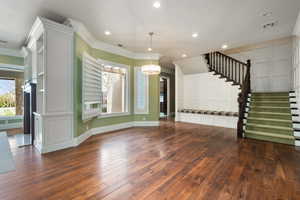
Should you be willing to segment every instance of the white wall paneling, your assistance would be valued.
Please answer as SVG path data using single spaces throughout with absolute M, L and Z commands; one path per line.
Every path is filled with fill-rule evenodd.
M 190 109 L 188 108 L 195 109 L 201 109 L 219 111 L 231 111 L 238 112 L 238 106 L 237 99 L 239 91 L 238 86 L 232 86 L 230 82 L 225 82 L 225 79 L 219 79 L 218 76 L 213 75 L 213 71 L 209 73 L 204 73 L 184 75 L 183 80 L 184 78 L 183 91 L 184 91 L 183 98 L 183 108 Z
M 237 128 L 237 125 L 238 117 L 226 116 L 224 116 L 209 115 L 201 114 L 183 113 L 178 113 L 178 121 L 200 124 L 213 126 L 217 126 L 231 128 Z
M 251 60 L 251 87 L 252 91 L 257 92 L 272 92 L 287 91 L 291 90 L 292 82 L 292 38 L 286 38 L 284 39 L 278 40 L 259 45 L 254 45 L 250 48 L 241 48 L 234 53 L 228 55 L 245 62 L 248 58 Z
M 175 64 L 175 121 L 179 121 L 179 118 L 177 117 L 178 111 L 179 109 L 183 109 L 184 97 L 184 89 L 183 91 L 184 83 L 184 75 L 179 65 Z
M 220 126 L 232 128 L 236 128 L 237 117 L 233 117 L 212 115 L 206 115 L 187 113 L 181 113 L 177 111 L 180 109 L 198 109 L 218 111 L 223 111 L 238 112 L 238 107 L 237 98 L 240 91 L 237 86 L 232 86 L 230 82 L 225 82 L 225 79 L 221 79 L 217 76 L 213 75 L 213 72 L 198 73 L 192 74 L 184 74 L 182 69 L 185 66 L 180 66 L 180 64 L 176 64 L 175 70 L 176 82 L 175 86 L 176 88 L 176 116 L 175 121 L 181 121 L 209 125 Z M 203 65 L 207 65 L 204 62 Z
M 74 38 L 73 29 L 64 25 L 42 18 L 37 18 L 28 37 L 28 47 L 32 53 L 32 73 L 33 81 L 37 83 L 37 111 L 35 114 L 35 139 L 34 143 L 41 153 L 44 153 L 65 148 L 73 142 L 73 62 L 74 50 L 73 46 Z

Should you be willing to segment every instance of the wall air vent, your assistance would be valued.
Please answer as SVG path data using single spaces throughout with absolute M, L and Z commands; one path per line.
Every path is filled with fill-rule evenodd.
M 278 21 L 272 21 L 274 22 L 270 22 L 263 25 L 263 29 L 268 29 L 272 28 L 277 25 L 278 25 Z

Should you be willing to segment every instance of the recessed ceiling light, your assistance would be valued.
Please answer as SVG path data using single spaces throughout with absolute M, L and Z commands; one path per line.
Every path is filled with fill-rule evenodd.
M 151 52 L 152 50 L 153 49 L 149 47 L 148 50 L 149 51 Z
M 153 4 L 153 7 L 158 8 L 160 8 L 161 5 L 159 1 L 155 1 Z
M 188 56 L 186 54 L 181 54 L 183 55 L 180 57 L 185 58 Z
M 193 33 L 192 36 L 194 38 L 198 37 L 198 33 Z
M 222 47 L 222 49 L 227 49 L 228 47 L 228 45 L 227 44 L 223 44 Z
M 111 32 L 107 30 L 107 31 L 104 32 L 106 36 L 107 35 L 111 35 Z

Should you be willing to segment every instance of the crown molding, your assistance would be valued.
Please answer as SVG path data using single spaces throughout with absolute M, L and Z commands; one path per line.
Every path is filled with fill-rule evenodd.
M 296 22 L 295 27 L 294 25 L 293 35 L 300 36 L 300 12 L 299 12 Z
M 160 56 L 160 54 L 154 53 L 135 53 L 120 47 L 114 46 L 110 44 L 102 42 L 96 39 L 88 30 L 85 26 L 84 24 L 79 21 L 69 18 L 68 18 L 64 24 L 67 25 L 72 26 L 75 32 L 86 42 L 93 48 L 101 50 L 118 55 L 126 57 L 133 59 L 154 60 L 159 60 Z
M 17 57 L 23 57 L 21 51 L 21 50 L 16 49 L 4 48 L 0 48 L 0 55 L 12 56 Z
M 14 65 L 12 64 L 0 63 L 0 70 L 6 71 L 10 71 L 23 72 L 24 70 L 24 66 Z

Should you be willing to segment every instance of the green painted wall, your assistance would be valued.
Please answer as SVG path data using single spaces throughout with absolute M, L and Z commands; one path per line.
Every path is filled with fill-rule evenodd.
M 75 100 L 74 105 L 75 115 L 74 124 L 75 136 L 78 136 L 87 131 L 88 129 L 93 128 L 110 125 L 134 121 L 157 121 L 159 118 L 159 76 L 150 76 L 149 100 L 150 106 L 148 115 L 136 115 L 132 114 L 124 116 L 104 118 L 100 119 L 95 119 L 85 122 L 81 120 L 82 104 L 81 100 L 82 96 L 81 88 L 82 86 L 81 77 L 82 61 L 82 56 L 85 51 L 93 57 L 130 66 L 130 76 L 131 80 L 130 85 L 130 113 L 133 113 L 134 103 L 134 72 L 133 68 L 147 64 L 152 61 L 144 60 L 137 60 L 114 54 L 97 49 L 91 48 L 79 35 L 75 34 L 74 40 L 75 48 L 75 55 L 74 86 L 75 84 L 74 93 L 74 98 Z M 158 63 L 158 61 L 154 61 L 152 62 Z
M 17 65 L 23 66 L 24 64 L 24 58 L 22 57 L 9 56 L 5 55 L 0 55 L 0 63 L 8 64 Z

